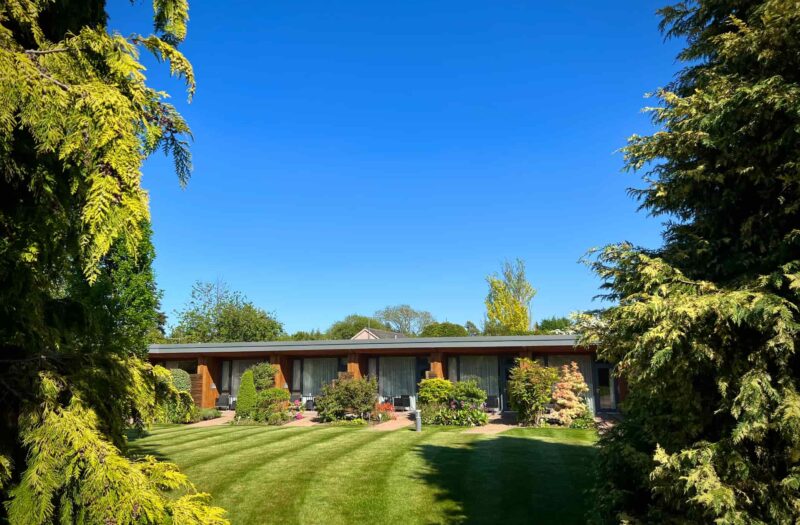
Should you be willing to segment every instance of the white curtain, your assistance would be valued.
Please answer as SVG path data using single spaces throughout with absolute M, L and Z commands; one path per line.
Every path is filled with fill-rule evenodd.
M 303 382 L 302 395 L 308 397 L 314 397 L 320 395 L 322 386 L 331 382 L 338 377 L 338 358 L 305 358 L 303 361 L 303 369 L 302 378 Z
M 259 360 L 233 360 L 231 368 L 231 397 L 237 397 L 241 382 L 241 377 L 245 370 L 259 362 Z
M 495 396 L 499 395 L 498 368 L 498 360 L 497 356 L 482 356 L 462 355 L 460 358 L 460 369 L 459 380 L 463 381 L 472 379 L 477 381 L 480 387 L 485 390 L 489 396 Z
M 573 361 L 577 363 L 580 370 L 589 389 L 588 393 L 586 394 L 587 402 L 591 411 L 594 413 L 595 409 L 594 402 L 594 377 L 592 371 L 592 365 L 590 356 L 584 355 L 550 355 L 548 358 L 548 366 L 559 369 L 560 370 L 561 366 L 570 364 Z
M 414 396 L 416 391 L 416 357 L 381 357 L 379 364 L 379 392 L 381 396 L 389 398 L 403 395 Z

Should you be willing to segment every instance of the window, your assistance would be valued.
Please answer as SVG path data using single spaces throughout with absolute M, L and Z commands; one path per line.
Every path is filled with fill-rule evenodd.
M 302 388 L 302 359 L 293 359 L 292 366 L 292 379 L 291 388 L 292 392 L 301 392 Z
M 185 371 L 190 374 L 196 374 L 198 365 L 196 358 L 195 360 L 170 360 L 165 362 L 165 368 L 172 370 L 173 369 L 180 369 Z
M 458 356 L 449 356 L 447 360 L 447 375 L 449 380 L 454 382 L 458 381 L 458 376 L 459 372 L 458 367 Z
M 378 378 L 378 359 L 375 357 L 368 357 L 368 373 L 369 377 Z
M 227 360 L 222 361 L 221 372 L 220 391 L 223 392 L 230 393 L 231 364 L 231 361 Z

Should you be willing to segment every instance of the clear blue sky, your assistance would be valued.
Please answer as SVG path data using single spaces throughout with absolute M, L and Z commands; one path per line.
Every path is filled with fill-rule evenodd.
M 193 129 L 194 174 L 187 190 L 180 190 L 169 160 L 158 154 L 144 165 L 144 185 L 150 190 L 158 284 L 164 291 L 163 309 L 170 315 L 186 301 L 193 281 L 223 279 L 284 322 L 287 331 L 322 328 L 350 313 L 371 313 L 386 305 L 404 303 L 430 311 L 440 320 L 481 323 L 486 279 L 506 258 L 523 257 L 538 293 L 533 303 L 534 319 L 597 307 L 598 280 L 578 260 L 589 248 L 623 240 L 654 247 L 660 243 L 659 222 L 638 213 L 625 188 L 641 184 L 638 176 L 621 173 L 621 148 L 630 134 L 651 131 L 642 96 L 669 81 L 679 66 L 674 59 L 679 43 L 662 41 L 654 11 L 667 1 L 630 0 L 617 2 L 451 1 L 273 1 L 228 3 L 191 1 L 189 35 L 182 49 L 194 64 L 198 82 L 197 97 L 188 105 L 180 84 L 168 78 L 165 67 L 147 60 L 150 83 L 169 92 Z M 110 26 L 124 33 L 150 31 L 150 2 L 111 4 Z

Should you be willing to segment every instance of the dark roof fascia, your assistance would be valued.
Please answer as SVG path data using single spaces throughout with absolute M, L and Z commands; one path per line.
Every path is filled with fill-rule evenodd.
M 574 335 L 547 335 L 545 336 L 492 336 L 384 339 L 360 340 L 277 341 L 269 342 L 201 343 L 175 344 L 157 344 L 149 346 L 149 355 L 154 356 L 162 354 L 234 353 L 292 352 L 303 351 L 326 351 L 366 349 L 383 350 L 410 350 L 419 349 L 433 350 L 437 349 L 520 348 L 575 346 L 578 337 Z

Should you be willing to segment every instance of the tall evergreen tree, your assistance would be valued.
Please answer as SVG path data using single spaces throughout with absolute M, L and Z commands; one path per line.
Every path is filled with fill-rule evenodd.
M 663 248 L 648 251 L 625 243 L 604 248 L 593 262 L 615 307 L 605 312 L 586 338 L 599 344 L 600 356 L 613 362 L 630 387 L 623 422 L 603 438 L 595 517 L 601 522 L 666 523 L 794 524 L 800 522 L 800 360 L 797 353 L 800 294 L 800 10 L 795 0 L 702 0 L 681 2 L 660 11 L 665 34 L 687 41 L 679 59 L 686 64 L 673 83 L 657 93 L 660 104 L 650 110 L 660 131 L 650 136 L 633 136 L 624 152 L 630 169 L 645 171 L 647 186 L 635 192 L 647 212 L 666 218 Z
M 156 406 L 156 371 L 141 358 L 143 326 L 150 324 L 153 304 L 127 305 L 134 280 L 145 275 L 152 253 L 147 247 L 139 254 L 147 236 L 148 204 L 140 183 L 143 158 L 160 149 L 173 155 L 180 182 L 186 182 L 191 165 L 185 139 L 189 129 L 173 107 L 165 103 L 166 94 L 147 87 L 137 53 L 143 49 L 170 63 L 172 72 L 186 79 L 190 95 L 195 90 L 191 66 L 175 47 L 185 38 L 188 6 L 185 0 L 154 0 L 154 34 L 124 36 L 107 31 L 104 1 L 18 0 L 0 3 L 0 303 L 0 499 L 0 520 L 16 524 L 73 523 L 223 523 L 222 510 L 208 505 L 208 495 L 199 494 L 175 466 L 148 458 L 130 459 L 124 455 L 126 422 L 151 420 Z M 154 291 L 145 276 L 140 289 Z M 167 489 L 179 489 L 177 496 L 163 494 Z

